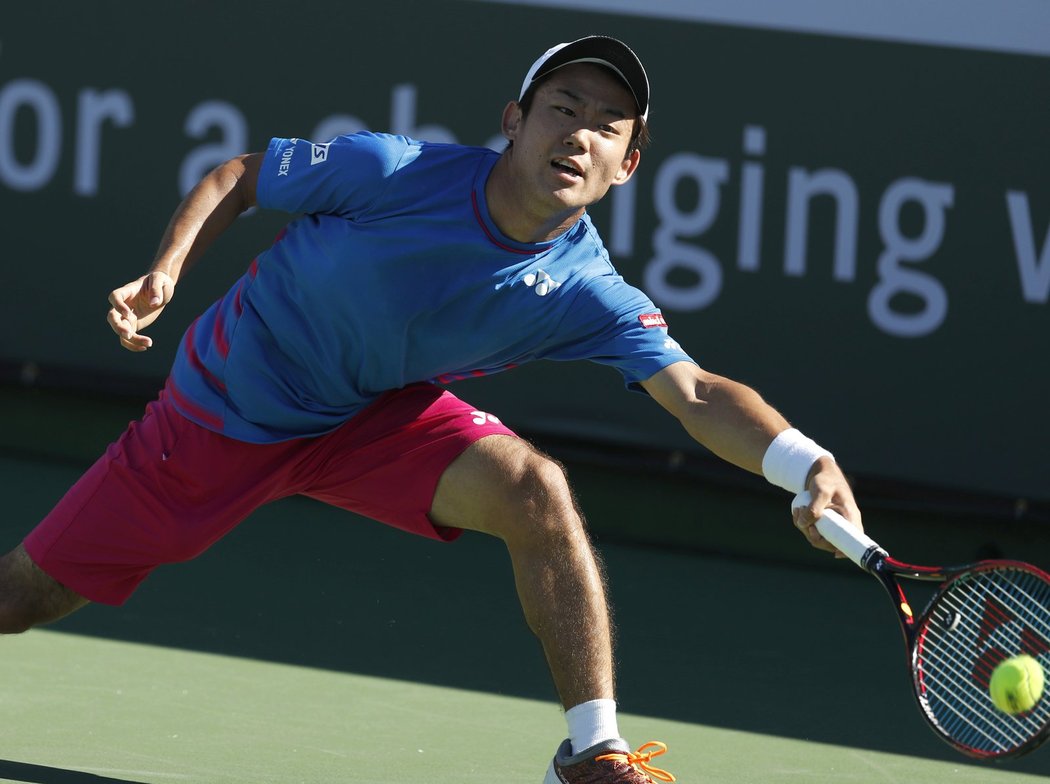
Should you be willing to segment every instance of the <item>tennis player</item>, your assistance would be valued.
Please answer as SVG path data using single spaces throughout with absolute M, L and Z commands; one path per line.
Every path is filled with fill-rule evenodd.
M 546 784 L 641 783 L 671 776 L 651 763 L 666 747 L 648 743 L 635 753 L 620 736 L 616 719 L 612 637 L 601 570 L 562 468 L 500 422 L 442 388 L 443 382 L 502 371 L 535 360 L 591 360 L 618 368 L 628 388 L 650 395 L 712 452 L 795 493 L 809 489 L 813 501 L 795 516 L 813 546 L 830 549 L 813 528 L 817 512 L 829 505 L 859 525 L 860 516 L 846 479 L 830 454 L 798 431 L 749 388 L 703 369 L 670 337 L 664 317 L 647 296 L 617 275 L 586 209 L 634 175 L 648 137 L 649 81 L 640 60 L 624 43 L 608 37 L 592 36 L 553 47 L 536 60 L 502 116 L 505 152 L 363 132 L 322 143 L 278 137 L 266 151 L 234 158 L 208 174 L 176 209 L 148 273 L 111 292 L 108 322 L 126 349 L 144 352 L 153 342 L 143 332 L 171 300 L 181 277 L 240 213 L 255 205 L 298 215 L 234 285 L 188 327 L 162 393 L 15 549 L 0 560 L 0 630 L 14 633 L 59 618 L 90 601 L 120 605 L 156 566 L 197 556 L 261 505 L 289 495 L 305 495 L 435 540 L 453 540 L 466 528 L 497 536 L 507 544 L 524 615 L 541 642 L 569 727 L 547 770 Z

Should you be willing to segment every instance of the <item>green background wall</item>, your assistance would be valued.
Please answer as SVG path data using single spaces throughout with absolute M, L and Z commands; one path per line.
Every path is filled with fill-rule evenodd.
M 5 7 L 0 38 L 0 270 L 0 365 L 9 380 L 119 390 L 151 388 L 162 380 L 182 330 L 274 235 L 288 216 L 258 213 L 244 217 L 185 282 L 153 332 L 157 348 L 142 356 L 122 351 L 104 323 L 107 293 L 147 267 L 168 217 L 184 192 L 208 169 L 238 152 L 262 148 L 273 134 L 320 139 L 362 127 L 474 144 L 494 143 L 500 112 L 533 59 L 550 44 L 598 31 L 628 40 L 647 64 L 653 84 L 653 143 L 634 182 L 593 212 L 621 272 L 663 306 L 673 335 L 706 367 L 752 384 L 862 478 L 1043 503 L 1048 501 L 1050 278 L 1050 58 L 1041 56 L 786 32 L 666 19 L 451 0 L 390 4 L 181 1 L 162 4 L 113 2 L 15 4 Z M 668 417 L 640 395 L 626 393 L 612 370 L 576 365 L 532 367 L 458 386 L 457 392 L 525 431 L 572 436 L 591 443 L 673 450 L 704 460 Z

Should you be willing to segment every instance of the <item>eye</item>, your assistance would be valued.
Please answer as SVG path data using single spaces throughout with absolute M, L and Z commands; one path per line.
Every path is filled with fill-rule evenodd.
M 573 110 L 568 107 L 564 106 L 556 105 L 554 108 L 558 111 L 570 117 L 575 116 Z

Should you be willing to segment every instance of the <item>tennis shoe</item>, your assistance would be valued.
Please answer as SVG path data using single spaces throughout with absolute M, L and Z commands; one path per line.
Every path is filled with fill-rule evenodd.
M 672 774 L 650 764 L 653 757 L 665 753 L 667 749 L 665 744 L 653 741 L 646 743 L 635 752 L 631 752 L 625 740 L 616 739 L 600 743 L 576 754 L 572 753 L 570 741 L 564 740 L 551 762 L 544 780 L 544 784 L 652 784 L 656 781 L 673 783 L 676 779 Z

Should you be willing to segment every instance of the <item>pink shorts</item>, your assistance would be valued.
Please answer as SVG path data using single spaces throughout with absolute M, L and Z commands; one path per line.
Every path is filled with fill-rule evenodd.
M 188 560 L 200 554 L 262 504 L 292 495 L 304 495 L 420 535 L 450 542 L 462 531 L 433 525 L 428 515 L 439 478 L 450 463 L 477 439 L 494 434 L 515 435 L 510 429 L 443 390 L 426 383 L 387 393 L 337 430 L 323 436 L 262 445 L 236 441 L 192 423 L 177 412 L 163 392 L 85 474 L 23 542 L 29 555 L 44 571 L 69 588 L 95 602 L 122 604 L 157 565 Z

